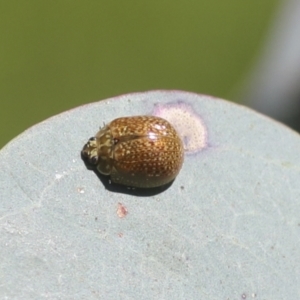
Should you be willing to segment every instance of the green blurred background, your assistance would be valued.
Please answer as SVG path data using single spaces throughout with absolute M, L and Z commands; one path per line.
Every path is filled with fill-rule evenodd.
M 0 148 L 27 128 L 51 116 L 80 105 L 125 93 L 157 89 L 178 89 L 207 94 L 235 101 L 235 95 L 256 56 L 266 34 L 267 28 L 278 4 L 278 0 L 250 1 L 233 0 L 229 1 L 196 0 L 122 1 L 82 1 L 0 0 L 0 25 L 1 35 L 0 58 L 1 62 L 0 75 Z

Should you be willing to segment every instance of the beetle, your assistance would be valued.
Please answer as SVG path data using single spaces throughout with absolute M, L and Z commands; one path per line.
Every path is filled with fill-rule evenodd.
M 171 182 L 178 174 L 182 166 L 184 158 L 184 151 L 183 144 L 178 134 L 172 125 L 166 120 L 159 117 L 151 116 L 134 116 L 117 118 L 106 125 L 94 136 L 90 138 L 83 148 L 81 152 L 83 159 L 91 165 L 95 166 L 101 174 L 110 176 L 112 182 L 132 187 L 145 188 L 157 187 Z

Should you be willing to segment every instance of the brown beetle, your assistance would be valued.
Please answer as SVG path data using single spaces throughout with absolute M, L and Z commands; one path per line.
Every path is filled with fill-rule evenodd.
M 101 174 L 110 175 L 112 182 L 133 187 L 147 188 L 160 186 L 168 183 L 174 179 L 181 169 L 184 157 L 184 151 L 182 142 L 176 131 L 169 122 L 161 118 L 152 116 L 135 116 L 131 117 L 124 117 L 116 119 L 105 126 L 93 137 L 89 139 L 82 149 L 82 155 L 85 160 L 96 167 Z

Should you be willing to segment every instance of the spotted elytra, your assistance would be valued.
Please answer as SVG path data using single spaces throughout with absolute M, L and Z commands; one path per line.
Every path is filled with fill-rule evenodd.
M 131 117 L 123 117 L 114 120 L 102 128 L 94 137 L 90 138 L 83 148 L 81 153 L 84 160 L 90 164 L 96 166 L 97 170 L 102 174 L 110 176 L 112 182 L 132 187 L 149 188 L 164 185 L 172 181 L 178 174 L 182 166 L 184 158 L 184 153 L 183 144 L 177 132 L 169 122 L 161 118 L 153 116 L 135 116 Z

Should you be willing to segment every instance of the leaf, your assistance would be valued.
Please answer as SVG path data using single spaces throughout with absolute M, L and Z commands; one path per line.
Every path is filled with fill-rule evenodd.
M 1 241 L 1 274 L 0 297 L 10 299 L 264 299 L 300 299 L 300 186 L 300 136 L 288 128 L 248 109 L 219 99 L 180 91 L 153 91 L 145 93 L 129 94 L 76 108 L 49 119 L 29 129 L 8 144 L 0 151 Z M 187 152 L 182 170 L 171 186 L 159 192 L 139 195 L 139 191 L 106 189 L 95 173 L 87 169 L 80 156 L 80 152 L 85 142 L 98 131 L 98 127 L 119 116 L 157 114 L 170 119 L 183 138 Z

